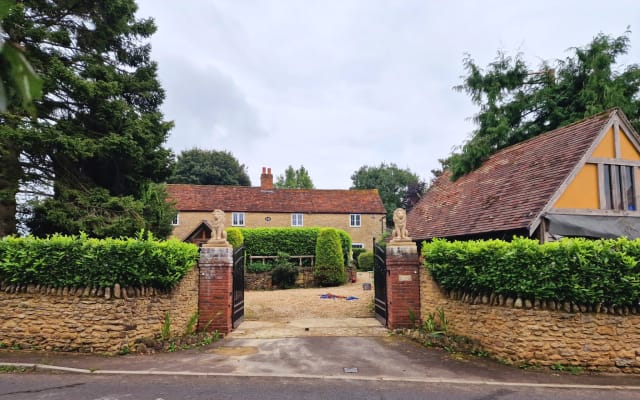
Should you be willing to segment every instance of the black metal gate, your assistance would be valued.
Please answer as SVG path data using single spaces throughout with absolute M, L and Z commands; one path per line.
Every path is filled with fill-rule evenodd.
M 234 329 L 244 320 L 244 272 L 245 250 L 244 246 L 234 250 L 233 257 L 233 274 L 232 313 L 232 326 Z
M 373 244 L 374 260 L 374 287 L 375 291 L 374 295 L 375 317 L 385 326 L 387 326 L 387 279 L 386 256 L 386 249 L 376 243 L 374 238 Z

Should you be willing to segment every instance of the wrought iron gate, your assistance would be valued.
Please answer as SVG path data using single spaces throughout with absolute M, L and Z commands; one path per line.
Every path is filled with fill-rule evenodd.
M 234 250 L 233 257 L 233 282 L 232 305 L 232 326 L 234 329 L 244 320 L 244 272 L 245 250 L 244 246 Z
M 385 326 L 387 326 L 387 279 L 386 256 L 386 249 L 376 243 L 374 238 L 373 244 L 374 260 L 374 287 L 375 291 L 374 295 L 375 317 Z

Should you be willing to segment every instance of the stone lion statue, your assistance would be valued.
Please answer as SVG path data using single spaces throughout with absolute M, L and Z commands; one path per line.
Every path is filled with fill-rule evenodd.
M 410 240 L 409 234 L 406 225 L 406 211 L 401 208 L 397 208 L 393 214 L 394 228 L 392 232 L 392 241 L 396 240 L 399 241 L 403 241 Z
M 213 211 L 211 239 L 212 240 L 226 240 L 227 236 L 225 229 L 224 223 L 225 219 L 225 213 L 221 210 L 217 209 Z

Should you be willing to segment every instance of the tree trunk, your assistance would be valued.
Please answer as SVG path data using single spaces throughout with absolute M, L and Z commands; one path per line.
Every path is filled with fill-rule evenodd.
M 14 142 L 7 138 L 0 137 L 0 237 L 2 237 L 16 233 L 16 195 L 19 190 L 19 182 L 22 172 L 19 162 L 19 152 Z

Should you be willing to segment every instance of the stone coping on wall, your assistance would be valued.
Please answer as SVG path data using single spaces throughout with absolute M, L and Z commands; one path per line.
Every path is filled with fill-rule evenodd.
M 459 290 L 446 291 L 441 289 L 442 295 L 451 299 L 474 305 L 480 304 L 491 306 L 521 309 L 528 309 L 558 311 L 569 313 L 598 313 L 616 315 L 634 315 L 640 313 L 640 308 L 636 306 L 607 306 L 603 304 L 587 305 L 567 301 L 563 302 L 551 300 L 532 300 L 520 297 L 499 295 L 495 293 L 487 294 L 479 294 L 469 293 Z
M 62 287 L 57 287 L 49 285 L 23 284 L 7 284 L 0 281 L 0 291 L 9 294 L 27 293 L 28 294 L 38 294 L 54 296 L 97 297 L 103 297 L 106 299 L 117 299 L 121 298 L 125 299 L 135 297 L 145 297 L 171 293 L 171 289 L 165 290 L 157 289 L 150 287 L 135 287 L 131 286 L 122 288 L 120 284 L 116 284 L 112 287 L 94 287 L 90 286 L 82 287 L 72 287 L 68 286 Z

